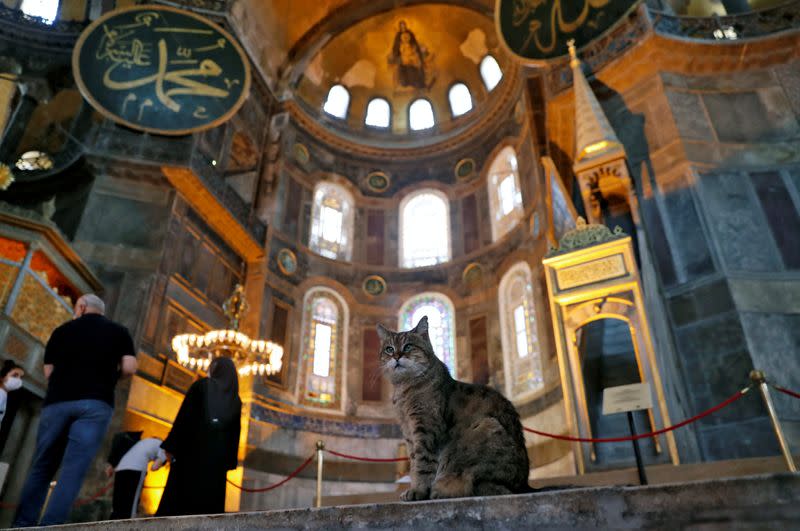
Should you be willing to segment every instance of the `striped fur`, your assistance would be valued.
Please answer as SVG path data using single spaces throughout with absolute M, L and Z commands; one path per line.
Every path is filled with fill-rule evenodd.
M 380 356 L 382 369 L 393 385 L 393 401 L 409 451 L 411 463 L 411 487 L 402 496 L 406 501 L 527 492 L 529 463 L 519 416 L 513 405 L 498 392 L 486 386 L 465 383 L 453 379 L 444 364 L 435 355 L 429 338 L 427 317 L 423 317 L 413 330 L 395 333 L 378 324 L 378 332 L 382 341 Z

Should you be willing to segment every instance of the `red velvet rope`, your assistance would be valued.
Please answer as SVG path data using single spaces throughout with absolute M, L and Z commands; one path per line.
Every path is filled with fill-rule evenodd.
M 285 478 L 277 483 L 261 488 L 247 488 L 236 484 L 227 478 L 227 482 L 236 488 L 244 492 L 252 493 L 265 492 L 272 490 L 281 486 L 295 477 L 311 463 L 314 459 L 315 455 L 313 453 L 308 459 L 301 464 L 298 468 Z
M 773 388 L 774 388 L 778 391 L 792 397 L 800 399 L 800 393 L 795 392 L 785 388 L 779 386 L 774 384 L 771 384 Z
M 327 452 L 338 457 L 359 461 L 384 463 L 399 462 L 409 461 L 409 457 L 389 458 L 371 458 L 355 456 L 342 453 L 327 449 L 326 450 Z
M 543 432 L 525 427 L 524 430 L 538 435 L 561 440 L 577 442 L 606 443 L 631 441 L 656 436 L 679 428 L 694 422 L 707 416 L 729 405 L 739 399 L 751 389 L 748 387 L 739 391 L 721 403 L 679 423 L 662 429 L 647 433 L 623 437 L 601 438 L 582 438 L 563 435 L 559 435 Z

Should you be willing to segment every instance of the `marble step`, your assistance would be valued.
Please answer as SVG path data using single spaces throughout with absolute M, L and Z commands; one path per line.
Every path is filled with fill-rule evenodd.
M 742 529 L 800 529 L 800 475 L 785 473 L 641 487 L 605 487 L 583 488 L 518 495 L 402 503 L 373 504 L 219 515 L 160 518 L 69 525 L 57 528 L 62 530 L 113 531 L 233 530 L 244 531 L 274 529 L 320 530 L 325 529 L 390 529 L 419 531 L 428 529 L 493 530 L 540 529 L 692 529 L 715 530 Z

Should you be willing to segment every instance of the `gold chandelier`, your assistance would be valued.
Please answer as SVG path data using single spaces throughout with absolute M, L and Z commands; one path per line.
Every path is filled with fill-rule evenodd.
M 231 297 L 223 303 L 223 312 L 229 320 L 229 328 L 221 330 L 213 330 L 203 334 L 179 334 L 172 339 L 172 347 L 180 364 L 191 369 L 207 370 L 212 360 L 217 357 L 229 357 L 234 361 L 241 376 L 256 375 L 270 375 L 279 372 L 282 366 L 283 348 L 279 345 L 270 341 L 250 339 L 246 334 L 238 331 L 240 319 L 247 309 L 247 304 L 243 294 L 243 287 L 238 283 Z

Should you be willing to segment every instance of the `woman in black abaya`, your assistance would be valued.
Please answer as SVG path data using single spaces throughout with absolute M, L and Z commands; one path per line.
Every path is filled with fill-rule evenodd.
M 232 359 L 221 357 L 213 360 L 208 371 L 209 377 L 198 380 L 190 387 L 175 419 L 171 432 L 161 445 L 171 463 L 168 479 L 156 516 L 224 513 L 227 471 L 236 468 L 241 424 L 241 401 L 238 395 L 238 375 Z

